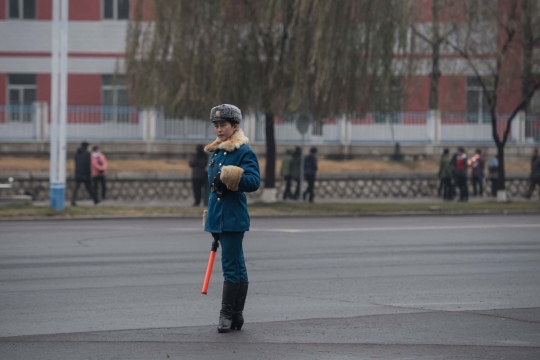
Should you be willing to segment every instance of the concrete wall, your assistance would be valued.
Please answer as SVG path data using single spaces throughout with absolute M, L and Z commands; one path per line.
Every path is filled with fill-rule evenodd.
M 435 175 L 417 174 L 396 174 L 380 175 L 352 174 L 341 174 L 333 176 L 319 176 L 315 184 L 316 194 L 316 199 L 344 199 L 411 198 L 436 197 L 439 181 Z M 188 174 L 149 174 L 121 173 L 108 177 L 108 198 L 112 200 L 125 201 L 192 201 L 191 181 Z M 33 193 L 37 201 L 48 201 L 49 193 L 48 174 L 42 173 L 35 174 L 27 173 L 9 174 L 15 178 L 12 188 L 0 190 L 0 195 L 23 195 L 27 190 Z M 529 184 L 527 175 L 521 176 L 512 176 L 507 179 L 507 192 L 509 197 L 520 197 L 528 188 Z M 281 178 L 276 181 L 277 193 L 277 198 L 281 200 L 284 189 L 284 183 Z M 254 193 L 247 194 L 248 198 L 254 202 L 261 198 L 263 184 L 261 189 Z M 66 199 L 71 199 L 72 182 L 68 181 L 66 192 Z M 82 188 L 79 192 L 79 199 L 88 199 L 87 192 Z M 489 193 L 492 185 L 487 181 L 485 188 L 485 193 Z M 0 174 L 0 178 L 6 178 L 5 174 Z M 538 196 L 538 189 L 533 196 Z

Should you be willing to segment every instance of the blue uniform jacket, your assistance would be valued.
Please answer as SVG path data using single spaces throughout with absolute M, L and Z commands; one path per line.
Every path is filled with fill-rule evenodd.
M 221 179 L 228 188 L 221 197 L 214 192 L 210 193 L 207 212 L 204 224 L 204 230 L 211 233 L 232 232 L 243 232 L 249 230 L 250 223 L 245 192 L 254 192 L 260 187 L 260 173 L 257 157 L 247 145 L 248 140 L 241 130 L 237 130 L 228 140 L 222 142 L 218 139 L 205 147 L 206 152 L 211 152 L 208 165 L 208 181 L 211 186 L 215 175 L 220 172 Z

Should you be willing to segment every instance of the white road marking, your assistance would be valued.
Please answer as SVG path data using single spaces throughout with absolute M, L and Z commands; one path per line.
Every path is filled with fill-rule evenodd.
M 322 228 L 300 229 L 278 229 L 280 228 L 266 229 L 254 228 L 250 231 L 269 232 L 298 233 L 327 232 L 367 232 L 390 231 L 421 231 L 444 230 L 471 230 L 494 229 L 515 229 L 540 228 L 540 224 L 491 224 L 489 225 L 458 225 L 422 226 L 387 227 L 369 227 L 347 228 Z

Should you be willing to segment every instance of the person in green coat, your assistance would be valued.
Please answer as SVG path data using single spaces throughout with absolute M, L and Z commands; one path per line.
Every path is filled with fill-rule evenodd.
M 248 139 L 239 127 L 242 120 L 242 115 L 240 109 L 233 105 L 223 104 L 212 108 L 209 119 L 213 122 L 217 139 L 205 147 L 205 151 L 212 153 L 208 165 L 208 179 L 211 189 L 207 211 L 204 221 L 204 231 L 212 233 L 212 237 L 219 239 L 222 251 L 223 291 L 220 315 L 217 330 L 221 333 L 225 333 L 232 329 L 240 330 L 244 323 L 243 312 L 249 284 L 242 245 L 245 231 L 249 231 L 250 221 L 245 193 L 256 191 L 260 185 L 260 171 L 257 157 L 248 145 Z
M 440 164 L 440 176 L 443 187 L 443 199 L 448 201 L 452 201 L 452 172 L 449 157 L 449 149 L 445 148 L 441 157 Z
M 291 190 L 291 184 L 292 180 L 291 173 L 291 166 L 293 159 L 293 152 L 291 149 L 287 149 L 284 157 L 282 163 L 280 174 L 284 178 L 285 182 L 285 189 L 283 195 L 283 201 L 289 198 L 294 199 Z

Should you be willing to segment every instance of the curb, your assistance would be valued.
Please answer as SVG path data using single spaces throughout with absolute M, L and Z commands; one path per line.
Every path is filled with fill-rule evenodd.
M 466 211 L 443 211 L 433 210 L 435 211 L 397 212 L 383 212 L 361 213 L 356 214 L 352 213 L 320 214 L 281 214 L 275 215 L 271 214 L 265 215 L 250 215 L 251 218 L 302 218 L 344 217 L 356 218 L 361 217 L 404 217 L 427 216 L 458 216 L 501 215 L 527 215 L 540 214 L 540 210 L 508 210 L 496 211 L 488 210 Z M 52 216 L 30 217 L 20 216 L 22 217 L 0 217 L 0 222 L 15 221 L 59 221 L 82 220 L 142 220 L 165 219 L 201 219 L 201 216 L 165 215 L 152 216 L 148 215 L 134 216 L 130 215 L 126 216 L 60 216 L 56 217 Z

